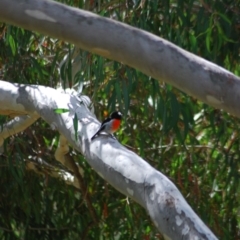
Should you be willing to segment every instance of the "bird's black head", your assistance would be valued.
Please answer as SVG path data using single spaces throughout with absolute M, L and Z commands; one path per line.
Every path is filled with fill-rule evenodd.
M 118 111 L 114 111 L 116 112 L 111 113 L 110 118 L 112 119 L 116 119 L 121 120 L 122 118 L 122 113 Z

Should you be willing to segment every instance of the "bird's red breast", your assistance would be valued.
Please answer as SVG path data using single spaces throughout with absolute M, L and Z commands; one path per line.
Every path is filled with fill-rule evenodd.
M 120 126 L 121 122 L 122 121 L 118 119 L 114 119 L 112 125 L 112 129 L 110 129 L 114 132 L 117 131 Z

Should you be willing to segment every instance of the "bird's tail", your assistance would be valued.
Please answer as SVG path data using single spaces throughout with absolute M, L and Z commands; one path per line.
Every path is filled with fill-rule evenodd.
M 91 141 L 98 135 L 100 131 L 98 131 L 92 136 Z

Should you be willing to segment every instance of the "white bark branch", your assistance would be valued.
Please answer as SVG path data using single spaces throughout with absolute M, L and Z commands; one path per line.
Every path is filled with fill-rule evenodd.
M 140 70 L 146 74 L 154 78 L 169 83 L 187 93 L 214 107 L 225 110 L 234 115 L 240 117 L 240 110 L 239 106 L 240 96 L 240 79 L 230 72 L 212 63 L 194 55 L 157 36 L 110 19 L 104 18 L 89 12 L 66 6 L 53 1 L 43 0 L 39 1 L 31 0 L 0 0 L 0 20 L 5 22 L 54 37 L 68 41 L 81 48 L 89 51 L 123 63 Z
M 1 147 L 5 139 L 13 135 L 23 131 L 28 127 L 34 123 L 39 117 L 34 114 L 30 115 L 28 115 L 16 117 L 7 123 L 2 126 L 2 129 L 0 125 L 0 145 Z
M 29 114 L 35 112 L 48 122 L 51 126 L 55 126 L 58 130 L 76 150 L 80 151 L 97 173 L 122 193 L 132 198 L 146 209 L 156 226 L 166 239 L 217 239 L 213 234 L 199 218 L 187 203 L 177 188 L 169 179 L 159 172 L 138 156 L 124 147 L 116 140 L 107 136 L 100 136 L 92 141 L 90 139 L 99 127 L 100 124 L 95 119 L 92 114 L 83 103 L 79 104 L 79 100 L 75 95 L 61 93 L 54 89 L 41 86 L 26 86 L 0 81 L 0 96 L 5 92 L 12 93 L 12 97 L 16 101 L 4 106 L 10 110 L 21 106 L 21 109 Z M 78 127 L 77 140 L 76 142 L 73 119 L 76 112 L 78 119 Z M 70 112 L 62 114 L 55 114 L 54 108 L 68 108 Z
M 38 159 L 38 161 L 25 161 L 26 163 L 26 170 L 30 171 L 34 171 L 36 173 L 40 175 L 46 175 L 46 174 L 52 177 L 57 178 L 63 180 L 66 184 L 71 185 L 78 189 L 80 188 L 79 183 L 76 177 L 72 174 L 71 173 L 64 170 L 51 165 L 41 159 Z
M 72 165 L 65 156 L 69 151 L 69 147 L 68 144 L 69 144 L 66 138 L 62 135 L 60 135 L 59 142 L 58 146 L 56 150 L 55 155 L 54 155 L 56 160 L 58 161 L 70 170 L 73 171 L 72 166 Z M 77 169 L 78 167 L 78 171 L 83 177 L 84 173 L 84 172 L 82 168 L 76 163 Z

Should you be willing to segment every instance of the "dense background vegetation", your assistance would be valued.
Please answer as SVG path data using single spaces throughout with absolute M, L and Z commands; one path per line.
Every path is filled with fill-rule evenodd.
M 240 187 L 239 182 L 240 160 L 239 120 L 225 112 L 210 107 L 166 84 L 161 83 L 142 73 L 119 63 L 108 60 L 88 52 L 80 51 L 81 71 L 75 76 L 75 83 L 80 82 L 84 83 L 84 93 L 92 98 L 98 118 L 103 119 L 108 113 L 117 108 L 123 112 L 125 121 L 118 135 L 119 141 L 127 147 L 141 156 L 153 166 L 165 174 L 176 184 L 191 206 L 220 239 L 240 239 Z M 41 159 L 59 168 L 63 168 L 54 159 L 54 151 L 57 145 L 58 137 L 43 120 L 39 120 L 36 124 L 23 133 L 6 140 L 4 146 L 4 154 L 0 156 L 1 163 L 0 198 L 0 239 L 78 239 L 86 237 L 86 239 L 162 239 L 143 209 L 129 199 L 119 193 L 98 176 L 88 165 L 80 154 L 72 153 L 72 157 L 84 168 L 84 178 L 100 223 L 93 226 L 89 211 L 83 202 L 80 191 L 62 181 L 50 177 L 45 169 L 39 169 L 40 174 L 26 170 L 26 163 Z M 62 3 L 88 10 L 103 16 L 115 19 L 148 31 L 166 39 L 185 49 L 240 75 L 239 59 L 240 47 L 240 1 L 188 0 L 144 0 L 140 1 L 106 0 L 99 1 L 61 0 Z M 67 62 L 60 68 L 60 62 L 74 47 L 63 41 L 0 23 L 0 79 L 21 83 L 36 84 L 55 87 L 61 77 L 65 83 L 71 76 L 71 62 Z M 0 116 L 0 124 L 10 119 Z

